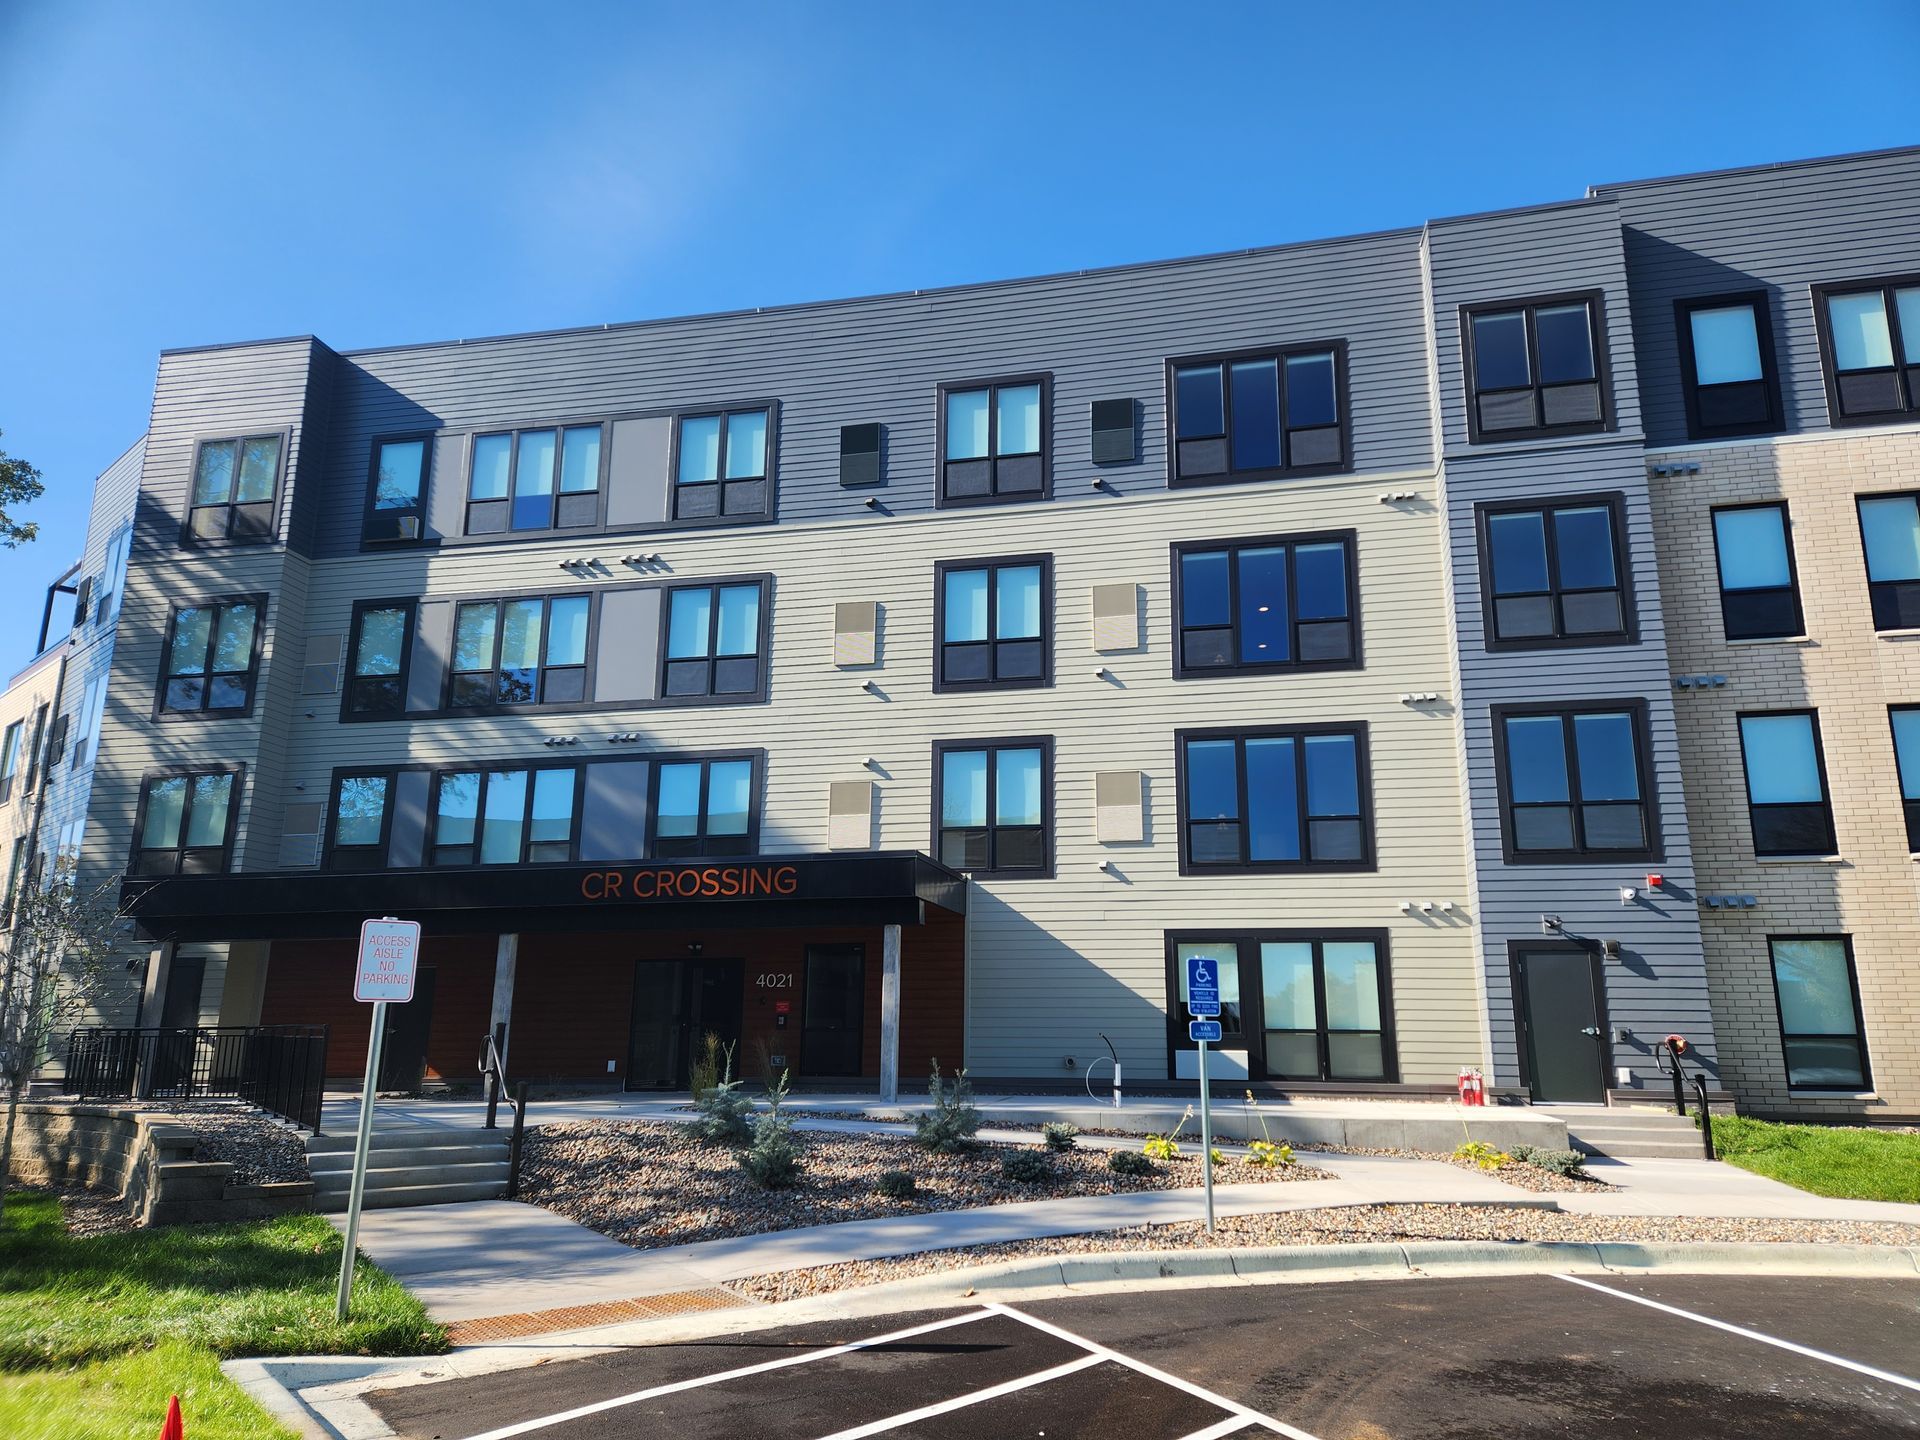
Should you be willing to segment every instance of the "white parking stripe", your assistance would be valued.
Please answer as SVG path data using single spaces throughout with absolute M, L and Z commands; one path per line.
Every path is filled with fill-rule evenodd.
M 1243 1425 L 1250 1421 L 1295 1440 L 1318 1440 L 1318 1437 L 1223 1397 L 1192 1383 L 1055 1325 L 998 1302 L 987 1302 L 985 1309 L 1013 1318 L 1049 1334 L 1079 1346 L 1092 1354 L 1127 1367 L 1173 1387 L 1184 1391 L 1228 1411 Z
M 1244 1433 L 1251 1422 L 1244 1417 L 1234 1416 L 1180 1438 L 1180 1440 L 1220 1440 L 1224 1437 Z
M 861 1440 L 929 1418 L 969 1407 L 979 1403 L 1049 1382 L 1107 1362 L 1104 1357 L 1090 1354 L 1059 1366 L 876 1421 L 833 1433 L 822 1440 Z
M 1578 1276 L 1563 1274 L 1557 1277 L 1589 1289 L 1781 1349 L 1843 1368 L 1911 1390 L 1920 1391 L 1920 1381 L 1690 1311 L 1648 1298 L 1602 1285 Z
M 546 1416 L 490 1430 L 468 1438 L 472 1440 L 508 1440 L 583 1417 L 620 1408 L 652 1398 L 791 1367 L 901 1341 L 985 1319 L 993 1312 L 984 1308 L 934 1322 L 849 1343 L 646 1389 Z

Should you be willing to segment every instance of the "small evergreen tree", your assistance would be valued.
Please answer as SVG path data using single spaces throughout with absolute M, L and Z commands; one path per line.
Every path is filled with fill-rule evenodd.
M 959 1070 L 950 1085 L 944 1083 L 936 1058 L 933 1062 L 929 1087 L 930 1109 L 915 1116 L 915 1141 L 929 1152 L 947 1154 L 967 1153 L 977 1148 L 976 1135 L 981 1123 L 966 1070 Z

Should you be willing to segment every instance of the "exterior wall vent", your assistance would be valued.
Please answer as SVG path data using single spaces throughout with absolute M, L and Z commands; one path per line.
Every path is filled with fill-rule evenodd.
M 829 805 L 828 846 L 832 850 L 869 849 L 873 848 L 873 818 L 875 785 L 869 781 L 830 782 Z
M 1090 407 L 1091 459 L 1094 464 L 1130 463 L 1136 459 L 1136 406 L 1133 398 L 1092 401 Z
M 344 636 L 336 634 L 310 637 L 306 640 L 302 685 L 302 695 L 321 695 L 337 693 L 340 682 L 340 668 L 344 645 Z
M 1099 843 L 1139 843 L 1145 840 L 1145 774 L 1137 770 L 1095 772 L 1096 838 Z
M 311 868 L 318 865 L 321 851 L 322 833 L 327 807 L 323 802 L 304 800 L 289 803 L 285 808 L 278 860 L 281 868 Z
M 1140 647 L 1138 586 L 1131 583 L 1109 583 L 1094 586 L 1092 590 L 1092 649 L 1097 652 L 1134 650 Z
M 834 620 L 833 663 L 838 667 L 873 665 L 876 661 L 880 608 L 878 602 L 864 602 L 839 602 L 835 604 Z
M 884 484 L 883 448 L 884 427 L 876 422 L 842 426 L 840 433 L 840 483 L 842 487 L 853 488 Z

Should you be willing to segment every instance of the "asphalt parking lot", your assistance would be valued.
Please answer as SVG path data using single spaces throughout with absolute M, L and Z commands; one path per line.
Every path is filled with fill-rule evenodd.
M 838 1322 L 647 1347 L 368 1396 L 386 1423 L 407 1440 L 642 1440 L 855 1440 L 873 1434 L 904 1440 L 1190 1440 L 1279 1434 L 1311 1440 L 1468 1440 L 1589 1434 L 1669 1440 L 1872 1440 L 1920 1434 L 1920 1282 L 1782 1277 L 1526 1277 L 1154 1290 Z

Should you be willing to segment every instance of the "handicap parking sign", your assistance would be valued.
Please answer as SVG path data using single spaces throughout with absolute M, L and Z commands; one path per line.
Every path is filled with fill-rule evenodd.
M 1221 1012 L 1219 977 L 1219 962 L 1212 957 L 1190 956 L 1187 960 L 1187 1008 L 1193 1017 L 1218 1017 Z

